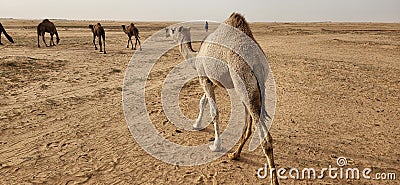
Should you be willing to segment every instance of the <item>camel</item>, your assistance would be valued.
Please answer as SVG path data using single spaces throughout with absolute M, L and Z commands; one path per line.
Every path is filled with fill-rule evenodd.
M 95 25 L 89 25 L 89 27 L 91 30 L 93 34 L 93 43 L 95 47 L 95 51 L 96 50 L 98 49 L 95 42 L 96 37 L 98 37 L 99 42 L 100 52 L 102 52 L 102 40 L 103 38 L 104 54 L 106 54 L 105 43 L 105 33 L 104 29 L 99 22 Z
M 58 45 L 60 40 L 58 34 L 58 33 L 54 24 L 55 23 L 53 23 L 47 19 L 44 19 L 37 27 L 37 32 L 38 36 L 37 43 L 39 48 L 40 46 L 39 41 L 39 37 L 42 36 L 42 39 L 46 46 L 47 47 L 48 47 L 47 42 L 46 44 L 44 36 L 46 32 L 50 33 L 51 38 L 50 42 L 50 46 L 55 46 L 53 38 L 54 33 L 56 36 L 56 41 Z
M 135 27 L 134 23 L 132 23 L 126 27 L 124 26 L 126 25 L 122 25 L 123 31 L 127 34 L 128 38 L 128 43 L 127 48 L 129 48 L 129 43 L 131 43 L 132 49 L 135 50 L 136 50 L 137 43 L 139 43 L 140 51 L 141 49 L 141 44 L 139 38 L 140 38 L 139 35 L 139 30 Z M 131 37 L 134 36 L 135 38 L 135 47 L 133 47 L 133 43 Z
M 255 40 L 248 24 L 243 16 L 237 13 L 233 13 L 224 23 L 226 25 L 220 25 L 214 33 L 208 36 L 206 40 L 200 47 L 198 53 L 192 48 L 190 34 L 190 28 L 178 27 L 177 39 L 180 52 L 186 60 L 194 58 L 194 68 L 197 70 L 200 84 L 205 92 L 201 98 L 199 104 L 199 114 L 193 126 L 196 129 L 200 129 L 200 124 L 204 108 L 208 102 L 210 105 L 210 112 L 215 131 L 215 138 L 214 142 L 210 147 L 211 151 L 221 151 L 221 140 L 219 134 L 219 114 L 215 99 L 214 88 L 219 87 L 229 89 L 233 89 L 239 95 L 245 110 L 245 129 L 240 139 L 238 148 L 232 153 L 228 154 L 229 159 L 234 160 L 238 159 L 244 145 L 249 138 L 252 132 L 252 124 L 259 123 L 258 127 L 262 141 L 262 147 L 270 169 L 275 169 L 275 165 L 273 157 L 272 137 L 269 132 L 266 125 L 267 118 L 270 118 L 266 110 L 265 103 L 264 86 L 266 79 L 265 73 L 260 74 L 255 72 L 260 66 L 261 58 L 254 58 L 258 61 L 247 63 L 243 57 L 227 48 L 217 44 L 213 44 L 215 41 L 227 39 L 237 48 L 244 46 L 249 46 L 252 44 L 244 43 L 240 43 L 243 37 L 228 33 L 233 27 L 245 34 L 253 40 L 256 45 L 257 49 L 261 50 L 263 57 L 266 57 L 261 48 Z M 271 177 L 271 184 L 275 185 L 279 184 L 277 177 L 276 170 L 273 170 Z M 217 62 L 203 59 L 205 57 L 209 57 L 225 63 L 225 66 L 221 66 Z M 219 76 L 222 79 L 214 79 Z M 172 34 L 171 30 L 167 35 Z M 221 81 L 224 82 L 222 87 Z M 253 66 L 249 65 L 256 64 Z
M 4 33 L 5 37 L 12 43 L 14 43 L 14 41 L 11 36 L 9 36 L 1 23 L 0 24 L 0 45 L 3 45 L 1 41 L 1 34 Z

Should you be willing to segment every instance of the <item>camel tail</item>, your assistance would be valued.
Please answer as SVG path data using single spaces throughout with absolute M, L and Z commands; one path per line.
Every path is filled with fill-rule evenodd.
M 14 43 L 14 41 L 12 37 L 8 35 L 6 31 L 4 29 L 3 31 L 5 32 L 3 32 L 6 38 L 12 43 Z
M 0 22 L 0 30 L 2 30 L 6 38 L 12 43 L 14 43 L 14 41 L 11 36 L 7 34 L 6 30 L 4 28 Z
M 55 29 L 56 41 L 58 45 L 60 41 L 60 39 L 58 33 L 57 29 L 56 31 Z

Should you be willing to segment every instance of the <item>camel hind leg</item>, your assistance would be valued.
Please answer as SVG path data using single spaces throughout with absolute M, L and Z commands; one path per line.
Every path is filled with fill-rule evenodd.
M 228 158 L 232 160 L 237 160 L 240 156 L 240 154 L 242 150 L 244 145 L 247 141 L 252 133 L 252 118 L 246 106 L 245 107 L 245 128 L 243 132 L 241 139 L 240 137 L 239 145 L 235 152 L 228 154 Z
M 54 46 L 55 45 L 54 42 L 53 35 L 55 34 L 50 34 L 51 38 L 50 39 L 50 46 Z
M 133 50 L 134 49 L 133 46 L 133 42 L 131 38 L 129 39 L 131 44 L 131 49 Z
M 102 41 L 101 36 L 99 36 L 98 41 L 99 46 L 100 50 L 98 51 L 103 52 Z
M 266 137 L 263 140 L 262 146 L 264 154 L 265 154 L 267 159 L 269 170 L 270 172 L 272 169 L 271 178 L 270 176 L 271 181 L 271 185 L 276 185 L 280 184 L 278 182 L 276 169 L 273 156 L 272 136 L 270 134 L 268 130 Z

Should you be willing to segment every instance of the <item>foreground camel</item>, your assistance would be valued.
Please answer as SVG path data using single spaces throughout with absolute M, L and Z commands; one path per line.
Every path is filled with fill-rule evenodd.
M 1 41 L 1 35 L 3 32 L 5 36 L 11 43 L 15 43 L 14 42 L 11 36 L 9 36 L 4 28 L 0 22 L 0 45 L 3 45 Z
M 135 50 L 136 50 L 137 43 L 139 43 L 140 51 L 141 49 L 141 44 L 139 38 L 140 38 L 139 35 L 139 30 L 135 27 L 134 23 L 132 23 L 126 27 L 124 26 L 126 25 L 122 25 L 123 31 L 127 34 L 128 38 L 128 41 L 127 48 L 129 48 L 129 43 L 131 43 L 132 49 Z M 131 37 L 134 36 L 135 38 L 135 47 L 133 47 L 133 43 Z
M 100 50 L 101 53 L 103 50 L 104 49 L 104 54 L 106 54 L 105 43 L 105 33 L 104 29 L 99 22 L 95 25 L 89 25 L 89 27 L 91 30 L 93 34 L 93 43 L 95 47 L 95 51 L 96 50 L 98 49 L 95 42 L 96 37 L 98 37 L 99 44 Z M 103 40 L 103 44 L 104 48 L 103 49 L 102 46 L 102 38 Z
M 266 80 L 266 76 L 263 72 L 264 78 L 254 71 L 260 68 L 260 62 L 265 62 L 257 58 L 255 62 L 247 63 L 241 56 L 227 48 L 211 42 L 215 41 L 229 39 L 234 44 L 234 48 L 239 48 L 242 46 L 255 46 L 248 43 L 242 43 L 238 41 L 244 38 L 233 34 L 229 35 L 229 30 L 233 27 L 247 35 L 256 43 L 248 24 L 241 14 L 233 13 L 224 23 L 230 26 L 221 26 L 202 43 L 199 52 L 194 51 L 191 44 L 190 32 L 190 28 L 180 27 L 178 28 L 176 37 L 179 44 L 179 50 L 186 60 L 196 57 L 194 61 L 195 67 L 198 73 L 200 83 L 205 93 L 202 97 L 199 104 L 199 114 L 195 124 L 192 126 L 196 129 L 200 128 L 200 124 L 204 108 L 208 102 L 210 105 L 210 111 L 215 131 L 215 138 L 214 143 L 209 147 L 213 151 L 221 151 L 221 140 L 219 134 L 219 114 L 215 99 L 214 89 L 218 86 L 229 89 L 234 89 L 244 105 L 246 118 L 245 123 L 246 127 L 242 135 L 238 148 L 232 153 L 228 154 L 228 157 L 233 160 L 239 158 L 242 149 L 252 132 L 252 124 L 259 124 L 262 140 L 262 147 L 270 169 L 275 169 L 273 154 L 272 138 L 266 125 L 267 118 L 270 118 L 267 113 L 264 103 L 264 85 Z M 275 185 L 279 184 L 277 179 L 276 170 L 271 173 L 271 184 Z M 209 57 L 227 63 L 223 66 L 216 62 L 202 59 L 199 57 Z M 168 32 L 174 36 L 172 30 L 166 32 L 169 36 Z M 258 44 L 256 44 L 257 49 L 262 50 Z M 214 35 L 217 31 L 220 35 Z M 250 64 L 258 64 L 251 67 Z M 224 82 L 222 87 L 221 81 Z M 261 54 L 265 57 L 264 53 Z
M 53 38 L 54 33 L 56 36 L 56 41 L 58 45 L 60 40 L 58 34 L 58 33 L 54 24 L 55 23 L 53 23 L 47 19 L 44 19 L 37 27 L 37 32 L 38 36 L 37 43 L 39 48 L 40 46 L 39 42 L 39 37 L 42 36 L 42 39 L 46 46 L 47 47 L 49 46 L 46 44 L 44 36 L 46 32 L 49 33 L 50 33 L 51 38 L 50 42 L 50 46 L 55 46 Z

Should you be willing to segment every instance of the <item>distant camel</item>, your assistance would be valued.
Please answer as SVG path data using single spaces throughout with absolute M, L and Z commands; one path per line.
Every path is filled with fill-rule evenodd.
M 135 27 L 134 23 L 132 23 L 126 27 L 124 26 L 126 25 L 122 25 L 123 31 L 127 34 L 128 38 L 128 43 L 127 48 L 129 48 L 129 43 L 131 43 L 132 49 L 135 50 L 136 50 L 136 46 L 138 42 L 139 43 L 140 51 L 141 49 L 141 44 L 139 38 L 140 38 L 139 35 L 139 30 Z M 135 36 L 135 47 L 133 47 L 133 43 L 131 37 L 134 36 Z
M 265 94 L 266 72 L 261 72 L 256 68 L 260 68 L 264 61 L 260 58 L 255 57 L 253 61 L 248 62 L 238 54 L 221 45 L 215 44 L 219 41 L 228 39 L 229 43 L 233 44 L 232 48 L 247 48 L 247 52 L 256 54 L 257 51 L 262 50 L 255 40 L 248 24 L 243 16 L 234 12 L 225 22 L 226 25 L 222 25 L 212 34 L 206 39 L 210 42 L 204 42 L 201 46 L 199 52 L 194 51 L 191 44 L 190 28 L 180 27 L 178 28 L 176 37 L 179 44 L 179 50 L 186 60 L 194 58 L 194 66 L 198 72 L 200 84 L 205 92 L 200 101 L 199 108 L 199 114 L 193 127 L 200 130 L 200 124 L 203 114 L 205 105 L 210 103 L 210 111 L 215 131 L 215 136 L 214 143 L 209 147 L 213 151 L 221 151 L 221 141 L 219 133 L 219 114 L 216 103 L 214 89 L 219 86 L 228 89 L 233 89 L 240 98 L 245 110 L 245 129 L 239 142 L 238 148 L 232 153 L 228 154 L 229 159 L 238 159 L 244 145 L 249 138 L 252 132 L 252 124 L 256 124 L 260 130 L 260 135 L 262 138 L 262 147 L 271 171 L 271 185 L 279 185 L 273 156 L 272 138 L 266 124 L 270 118 L 266 110 L 265 103 Z M 248 42 L 244 37 L 234 33 L 231 34 L 232 27 L 250 37 L 253 42 Z M 212 58 L 226 63 L 226 67 L 212 61 L 201 59 L 204 58 Z M 256 49 L 254 49 L 254 42 L 256 43 Z M 224 82 L 223 86 L 220 81 Z
M 4 33 L 5 37 L 12 43 L 14 43 L 14 42 L 11 36 L 9 36 L 4 28 L 0 22 L 0 45 L 4 45 L 1 43 L 1 33 Z
M 58 33 L 55 26 L 52 22 L 47 19 L 44 19 L 37 27 L 38 40 L 37 41 L 38 47 L 40 47 L 39 41 L 39 37 L 42 36 L 42 39 L 46 46 L 47 47 L 49 46 L 46 44 L 44 36 L 46 32 L 50 33 L 51 38 L 50 42 L 50 46 L 55 46 L 53 38 L 54 33 L 56 36 L 57 43 L 58 45 L 60 40 L 58 34 Z
M 95 41 L 96 37 L 98 37 L 100 49 L 100 52 L 102 52 L 102 40 L 100 39 L 103 39 L 104 53 L 105 54 L 106 54 L 105 43 L 105 33 L 104 28 L 100 25 L 102 24 L 98 23 L 95 25 L 89 25 L 89 27 L 92 31 L 93 35 L 93 43 L 95 47 L 95 50 L 97 50 L 97 45 L 96 47 Z

